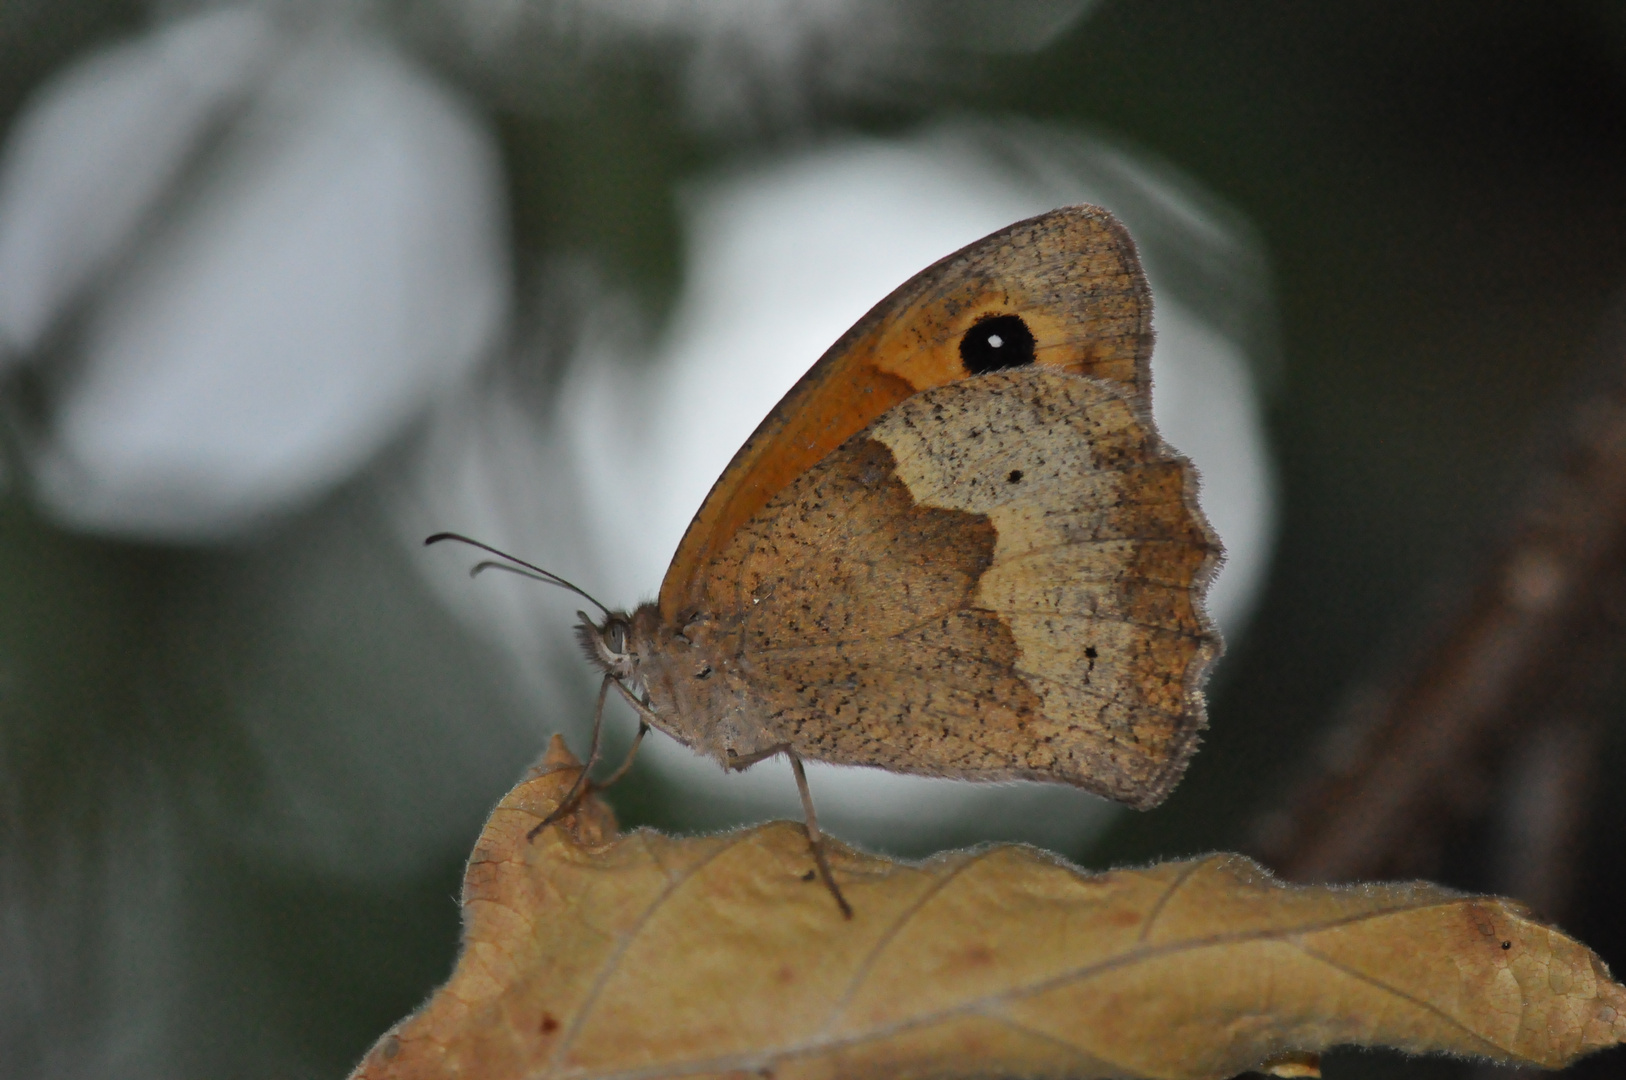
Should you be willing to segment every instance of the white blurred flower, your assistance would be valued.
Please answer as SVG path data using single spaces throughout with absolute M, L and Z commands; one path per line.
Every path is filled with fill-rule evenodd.
M 228 9 L 185 22 L 151 38 L 105 50 L 60 73 L 36 98 L 11 129 L 0 174 L 0 337 L 5 347 L 0 356 L 13 360 L 34 347 L 83 288 L 113 262 L 183 168 L 208 127 L 241 101 L 261 80 L 284 41 L 277 27 L 257 9 Z
M 1095 6 L 1096 0 L 444 0 L 441 6 L 479 62 L 482 78 L 499 78 L 511 91 L 577 94 L 592 64 L 623 68 L 629 56 L 659 57 L 659 67 L 675 70 L 684 114 L 699 126 L 722 132 L 800 125 L 808 120 L 812 104 L 822 99 L 877 100 L 948 77 L 960 77 L 968 54 L 1036 52 L 1072 28 Z M 546 66 L 534 63 L 539 54 L 550 58 Z
M 46 86 L 16 128 L 0 165 L 0 333 L 17 353 L 61 335 L 43 359 L 49 411 L 29 441 L 36 494 L 52 513 L 75 528 L 150 539 L 191 541 L 218 538 L 312 499 L 350 476 L 485 355 L 505 325 L 509 288 L 500 168 L 491 138 L 471 109 L 386 43 L 356 27 L 280 25 L 249 9 L 199 15 L 83 62 Z

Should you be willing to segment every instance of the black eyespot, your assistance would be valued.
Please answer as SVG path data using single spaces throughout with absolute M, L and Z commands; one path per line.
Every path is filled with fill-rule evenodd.
M 970 375 L 1031 364 L 1035 361 L 1035 339 L 1023 320 L 1018 315 L 1001 315 L 984 318 L 973 325 L 961 339 L 959 349 L 964 367 Z
M 1503 941 L 1501 944 L 1501 948 L 1504 950 L 1510 950 L 1512 946 L 1512 941 Z
M 1022 480 L 1024 473 L 1020 470 L 1012 470 L 1007 477 L 1008 482 L 1012 484 L 1018 483 Z

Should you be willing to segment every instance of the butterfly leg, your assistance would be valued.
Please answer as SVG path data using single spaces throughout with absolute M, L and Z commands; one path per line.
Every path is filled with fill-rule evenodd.
M 596 791 L 603 790 L 618 782 L 630 769 L 640 746 L 651 727 L 646 721 L 641 720 L 639 727 L 631 747 L 621 765 L 608 777 L 601 781 L 591 781 L 591 790 Z
M 605 780 L 592 783 L 592 791 L 603 790 L 618 782 L 630 769 L 643 740 L 650 730 L 655 714 L 649 706 L 647 694 L 641 698 L 633 693 L 620 679 L 610 676 L 626 701 L 633 707 L 640 717 L 640 724 L 631 747 L 621 765 Z
M 732 771 L 742 771 L 753 765 L 783 753 L 787 755 L 791 753 L 789 744 L 778 744 L 767 749 L 742 756 L 736 754 L 730 749 L 728 754 L 727 770 Z
M 655 726 L 656 715 L 650 707 L 646 699 L 641 699 L 630 690 L 620 679 L 613 676 L 609 676 L 626 701 L 637 712 L 644 726 Z
M 835 882 L 825 852 L 823 838 L 818 826 L 814 806 L 803 763 L 799 755 L 785 747 L 784 752 L 790 760 L 796 780 L 804 811 L 804 824 L 811 852 L 819 873 L 845 918 L 850 920 L 853 916 L 853 910 Z
M 588 758 L 572 786 L 556 808 L 527 832 L 527 841 L 533 841 L 540 832 L 575 809 L 581 798 L 589 791 L 589 772 L 598 760 L 604 708 L 610 685 L 615 681 L 613 676 L 606 674 L 599 691 L 592 730 Z

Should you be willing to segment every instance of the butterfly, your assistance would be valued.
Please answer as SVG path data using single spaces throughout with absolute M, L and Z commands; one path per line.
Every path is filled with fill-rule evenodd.
M 1159 439 L 1150 404 L 1152 300 L 1130 235 L 1109 212 L 1093 206 L 1069 206 L 1013 224 L 934 263 L 884 298 L 824 354 L 759 425 L 713 486 L 680 543 L 655 601 L 596 620 L 581 612 L 577 633 L 589 660 L 603 672 L 589 760 L 572 794 L 534 836 L 587 790 L 607 693 L 615 687 L 642 720 L 633 750 L 652 727 L 732 770 L 786 754 L 797 778 L 816 867 L 846 916 L 852 913 L 828 866 L 802 762 L 809 760 L 968 780 L 1062 781 L 1145 810 L 1160 803 L 1179 780 L 1205 726 L 1204 680 L 1223 646 L 1203 601 L 1223 551 L 1197 504 L 1195 469 Z M 487 548 L 521 571 L 588 595 L 541 568 Z

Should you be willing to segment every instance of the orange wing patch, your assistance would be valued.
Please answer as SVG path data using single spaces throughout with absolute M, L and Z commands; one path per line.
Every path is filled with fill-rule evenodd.
M 664 579 L 658 600 L 663 619 L 675 625 L 701 604 L 707 565 L 723 551 L 732 536 L 786 486 L 891 408 L 920 391 L 968 378 L 958 343 L 972 326 L 989 315 L 1018 314 L 1033 334 L 1035 363 L 1110 381 L 1126 389 L 1133 410 L 1149 419 L 1145 398 L 1152 338 L 1150 295 L 1129 235 L 1110 214 L 1092 206 L 1063 208 L 1011 226 L 969 246 L 922 271 L 877 305 L 821 358 L 759 426 L 717 481 L 686 533 Z

